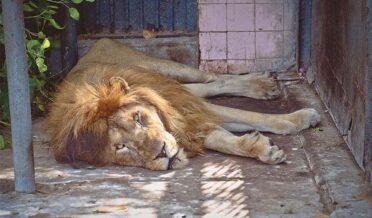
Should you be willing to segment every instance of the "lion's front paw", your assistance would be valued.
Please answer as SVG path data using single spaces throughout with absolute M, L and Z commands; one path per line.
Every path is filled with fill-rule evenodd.
M 244 156 L 253 157 L 265 163 L 272 164 L 277 164 L 283 162 L 286 158 L 285 154 L 278 146 L 274 145 L 271 139 L 263 135 L 258 132 L 255 132 L 250 134 L 246 134 L 240 137 L 240 147 L 241 151 L 243 151 L 240 155 Z
M 271 146 L 262 153 L 264 154 L 260 154 L 258 157 L 258 159 L 265 163 L 270 164 L 277 164 L 281 163 L 286 160 L 286 155 L 283 150 L 282 150 L 277 146 Z

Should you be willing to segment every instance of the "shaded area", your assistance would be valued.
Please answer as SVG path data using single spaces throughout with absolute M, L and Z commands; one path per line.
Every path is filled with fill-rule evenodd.
M 82 11 L 81 18 L 82 21 L 79 28 L 83 34 L 106 33 L 115 33 L 119 35 L 125 33 L 135 35 L 142 34 L 142 30 L 146 29 L 151 31 L 162 32 L 173 35 L 177 35 L 191 33 L 195 34 L 197 23 L 197 0 L 191 0 L 186 1 L 178 0 L 114 0 L 110 1 L 102 0 L 92 3 L 82 4 L 81 11 Z
M 344 210 L 367 218 L 372 206 L 365 195 L 369 191 L 363 184 L 361 172 L 355 165 L 343 142 L 314 92 L 304 84 L 292 82 L 282 84 L 284 98 L 266 102 L 242 98 L 231 98 L 219 97 L 211 100 L 215 103 L 246 109 L 269 112 L 283 112 L 305 107 L 314 107 L 322 113 L 322 122 L 319 127 L 303 131 L 299 135 L 283 136 L 268 134 L 288 155 L 288 163 L 274 166 L 263 164 L 255 160 L 212 152 L 207 152 L 206 156 L 199 156 L 191 160 L 191 164 L 184 169 L 162 172 L 156 172 L 138 168 L 116 166 L 100 168 L 83 165 L 81 169 L 74 169 L 70 166 L 56 163 L 51 156 L 47 145 L 43 143 L 45 136 L 43 128 L 44 120 L 34 122 L 34 135 L 36 170 L 37 194 L 23 195 L 14 192 L 12 187 L 13 175 L 8 149 L 0 152 L 0 214 L 51 216 L 81 216 L 104 215 L 134 217 L 140 216 L 147 217 L 214 217 L 218 216 L 241 217 L 266 217 L 270 216 L 293 217 L 308 217 L 329 214 L 334 210 L 342 214 Z M 296 101 L 289 100 L 295 97 Z
M 367 112 L 366 103 L 370 94 L 367 89 L 370 82 L 367 78 L 369 64 L 367 60 L 369 44 L 370 31 L 367 27 L 369 20 L 367 20 L 368 12 L 367 1 L 358 1 L 346 0 L 342 1 L 334 0 L 325 1 L 319 0 L 313 0 L 313 14 L 311 59 L 312 67 L 308 73 L 309 78 L 314 81 L 315 86 L 319 93 L 321 98 L 329 109 L 338 129 L 345 139 L 357 162 L 362 169 L 368 170 L 368 164 L 372 159 L 368 151 L 372 145 L 365 143 L 370 135 L 366 130 L 367 122 L 371 122 L 366 115 Z

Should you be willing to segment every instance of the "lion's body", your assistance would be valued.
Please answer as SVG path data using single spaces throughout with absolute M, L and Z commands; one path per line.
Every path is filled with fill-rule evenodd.
M 55 102 L 52 106 L 52 112 L 50 116 L 49 126 L 53 131 L 55 135 L 52 142 L 58 159 L 63 161 L 67 156 L 65 147 L 66 133 L 62 137 L 58 137 L 65 127 L 73 126 L 75 122 L 83 122 L 80 124 L 85 128 L 95 122 L 100 121 L 99 113 L 92 114 L 92 118 L 86 119 L 84 114 L 82 116 L 75 116 L 76 113 L 81 113 L 81 107 L 76 104 L 94 102 L 97 97 L 95 92 L 91 92 L 89 87 L 94 87 L 106 83 L 112 76 L 119 76 L 123 78 L 133 90 L 145 88 L 154 91 L 170 105 L 177 113 L 170 118 L 176 127 L 169 127 L 168 131 L 173 135 L 179 143 L 180 147 L 184 148 L 189 156 L 193 156 L 204 151 L 204 138 L 215 126 L 221 123 L 220 119 L 205 107 L 202 99 L 194 96 L 183 87 L 177 81 L 168 79 L 157 73 L 149 73 L 142 69 L 133 67 L 127 69 L 123 69 L 118 66 L 96 63 L 86 64 L 82 68 L 80 65 L 72 70 L 61 86 L 56 98 Z M 84 154 L 76 154 L 74 155 L 79 159 L 87 160 L 93 164 L 104 164 L 108 161 L 103 161 L 99 158 L 84 157 Z M 101 129 L 95 134 L 107 134 L 106 124 L 100 124 Z M 165 106 L 160 110 L 168 110 Z M 92 112 L 92 108 L 91 111 L 86 111 L 87 114 Z M 76 93 L 85 93 L 80 95 Z M 159 99 L 154 100 L 159 101 Z
M 196 81 L 203 82 L 216 79 L 215 75 L 206 73 L 169 61 L 149 57 L 133 49 L 111 40 L 104 39 L 97 42 L 72 70 L 60 86 L 50 110 L 48 126 L 55 156 L 58 161 L 75 163 L 78 159 L 97 165 L 116 164 L 138 166 L 159 170 L 181 167 L 188 163 L 184 153 L 192 157 L 207 148 L 227 153 L 257 158 L 268 163 L 281 163 L 285 158 L 284 153 L 271 143 L 267 137 L 256 133 L 237 137 L 221 128 L 222 123 L 245 130 L 255 128 L 284 134 L 301 130 L 318 121 L 317 113 L 304 109 L 288 115 L 266 115 L 213 106 L 197 96 L 201 90 L 199 85 L 184 86 L 172 79 L 190 82 Z M 216 89 L 226 90 L 226 83 L 232 92 L 227 94 L 241 93 L 236 91 L 231 83 L 240 80 L 232 79 L 227 82 L 208 83 L 215 93 Z M 265 76 L 248 76 L 245 81 L 253 84 L 259 81 L 272 91 L 272 82 Z M 257 93 L 257 99 L 269 94 L 276 95 L 276 92 L 263 92 L 259 89 L 247 89 L 247 93 Z

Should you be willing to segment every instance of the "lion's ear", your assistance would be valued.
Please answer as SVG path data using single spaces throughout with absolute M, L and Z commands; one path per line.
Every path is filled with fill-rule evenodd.
M 114 89 L 119 89 L 125 93 L 128 93 L 130 89 L 128 83 L 121 77 L 111 77 L 109 80 L 109 84 L 108 82 L 109 88 Z
M 108 117 L 115 112 L 124 104 L 125 100 L 125 96 L 129 91 L 130 89 L 128 84 L 123 78 L 119 77 L 112 77 L 107 84 L 103 84 L 99 85 L 98 90 L 98 108 L 97 106 L 98 117 L 102 118 L 106 118 Z

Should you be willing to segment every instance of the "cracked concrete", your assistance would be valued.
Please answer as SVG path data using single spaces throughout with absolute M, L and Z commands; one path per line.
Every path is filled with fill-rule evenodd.
M 265 217 L 372 217 L 372 193 L 364 182 L 363 173 L 355 164 L 342 138 L 338 133 L 325 109 L 312 89 L 302 81 L 291 82 L 281 82 L 284 97 L 278 100 L 262 101 L 243 98 L 220 97 L 212 99 L 212 102 L 249 110 L 272 113 L 287 112 L 304 107 L 313 107 L 322 113 L 322 122 L 318 127 L 306 130 L 297 135 L 283 136 L 268 134 L 288 155 L 288 163 L 274 166 L 263 164 L 255 160 L 211 152 L 193 159 L 188 167 L 184 169 L 164 172 L 156 172 L 138 168 L 116 166 L 99 168 L 84 165 L 79 169 L 74 169 L 70 166 L 56 163 L 50 154 L 43 128 L 44 118 L 34 121 L 34 140 L 37 192 L 33 194 L 22 194 L 14 192 L 13 170 L 10 150 L 0 151 L 0 216 L 13 217 L 89 217 L 93 216 L 116 217 Z M 280 78 L 294 76 L 289 74 L 281 74 Z

